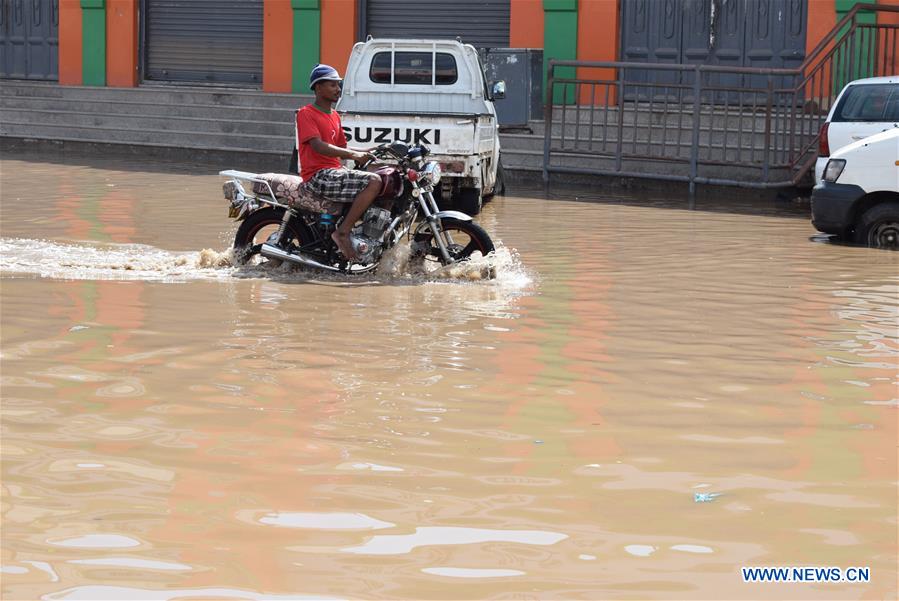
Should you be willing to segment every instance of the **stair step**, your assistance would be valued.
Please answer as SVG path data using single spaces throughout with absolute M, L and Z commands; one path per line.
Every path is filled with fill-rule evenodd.
M 4 112 L 8 109 L 67 110 L 77 112 L 153 116 L 171 116 L 205 118 L 224 120 L 249 120 L 293 123 L 295 107 L 290 109 L 280 108 L 244 106 L 227 106 L 211 104 L 197 104 L 173 106 L 166 103 L 157 103 L 134 100 L 115 100 L 111 101 L 92 99 L 72 100 L 47 96 L 8 96 L 0 95 L 0 112 Z
M 243 134 L 262 136 L 278 136 L 285 137 L 286 133 L 292 134 L 291 123 L 241 120 L 203 119 L 193 117 L 132 115 L 50 110 L 3 109 L 3 121 L 39 125 L 93 126 L 127 130 L 194 132 L 200 133 Z
M 701 132 L 699 148 L 700 156 L 706 156 L 708 153 L 727 150 L 738 154 L 742 152 L 746 157 L 754 151 L 760 157 L 765 148 L 764 136 L 749 137 L 744 135 L 741 140 L 734 134 L 727 135 L 723 132 Z M 552 146 L 555 150 L 615 153 L 617 149 L 617 138 L 613 137 L 606 139 L 584 139 L 576 140 L 570 137 L 563 140 L 560 136 L 552 136 Z M 637 148 L 650 147 L 654 149 L 656 154 L 660 154 L 663 147 L 660 133 L 646 129 L 637 132 L 636 139 L 632 130 L 622 143 L 622 152 L 633 153 L 635 143 Z M 503 153 L 510 150 L 543 150 L 544 138 L 520 134 L 500 134 L 500 142 Z M 692 146 L 692 134 L 683 131 L 679 139 L 669 131 L 664 146 L 667 151 L 678 147 L 688 154 Z M 779 140 L 776 153 L 784 152 L 783 141 Z
M 224 88 L 209 88 L 174 86 L 142 86 L 134 88 L 122 88 L 79 86 L 62 86 L 55 84 L 32 82 L 5 82 L 0 88 L 0 97 L 28 97 L 35 96 L 63 98 L 67 100 L 88 100 L 119 101 L 128 100 L 176 106 L 194 104 L 295 109 L 312 101 L 313 96 L 305 94 L 279 94 Z
M 132 144 L 137 143 L 149 145 L 204 149 L 231 150 L 250 150 L 258 152 L 279 152 L 288 155 L 293 147 L 293 137 L 260 136 L 244 134 L 226 134 L 207 132 L 196 132 L 124 129 L 111 127 L 83 125 L 79 126 L 45 125 L 4 121 L 0 125 L 0 136 L 34 139 L 51 139 L 82 140 L 91 142 Z

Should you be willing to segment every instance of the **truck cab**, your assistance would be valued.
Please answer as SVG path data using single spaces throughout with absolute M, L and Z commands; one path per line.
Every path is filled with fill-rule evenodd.
M 452 40 L 400 40 L 371 38 L 355 45 L 350 55 L 340 100 L 335 108 L 340 112 L 348 143 L 355 147 L 371 147 L 396 141 L 429 146 L 433 160 L 440 162 L 443 178 L 438 201 L 473 215 L 479 212 L 483 202 L 503 190 L 497 117 L 493 101 L 504 93 L 504 82 L 487 82 L 477 51 L 473 46 Z

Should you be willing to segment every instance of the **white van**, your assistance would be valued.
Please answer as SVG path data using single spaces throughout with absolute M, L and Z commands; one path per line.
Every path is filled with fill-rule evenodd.
M 335 109 L 340 112 L 348 143 L 357 148 L 398 141 L 429 146 L 432 159 L 439 162 L 443 171 L 441 196 L 444 203 L 451 198 L 454 207 L 471 215 L 478 214 L 482 203 L 503 189 L 497 118 L 492 98 L 501 98 L 505 91 L 504 82 L 493 82 L 489 87 L 478 54 L 473 46 L 452 40 L 408 40 L 371 39 L 354 45 L 348 64 L 341 97 Z
M 821 181 L 812 191 L 812 223 L 820 231 L 832 234 L 857 243 L 879 248 L 899 249 L 899 125 L 893 128 L 853 143 L 838 150 L 830 157 L 824 170 Z
M 842 147 L 893 127 L 899 124 L 899 76 L 891 76 L 855 80 L 846 85 L 840 93 L 820 131 L 818 156 L 815 167 L 815 184 L 819 183 L 831 154 Z

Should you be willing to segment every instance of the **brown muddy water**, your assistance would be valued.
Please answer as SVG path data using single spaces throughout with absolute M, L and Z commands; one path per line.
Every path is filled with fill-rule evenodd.
M 703 201 L 692 211 L 680 200 L 594 198 L 574 203 L 574 193 L 508 195 L 489 204 L 478 221 L 501 243 L 493 282 L 392 273 L 356 281 L 304 274 L 239 271 L 222 263 L 233 231 L 215 169 L 101 159 L 50 163 L 16 157 L 2 161 L 0 224 L 2 328 L 2 598 L 7 599 L 854 599 L 893 599 L 897 593 L 897 301 L 899 253 L 828 244 L 815 237 L 804 206 Z M 745 583 L 741 566 L 869 567 L 870 582 Z

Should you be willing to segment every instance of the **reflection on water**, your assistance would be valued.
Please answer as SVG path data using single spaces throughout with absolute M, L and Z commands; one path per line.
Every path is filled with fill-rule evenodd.
M 0 341 L 2 345 L 2 594 L 4 599 L 599 598 L 896 598 L 897 344 L 899 325 L 899 253 L 816 243 L 807 216 L 797 209 L 697 201 L 696 210 L 671 199 L 569 201 L 563 193 L 549 200 L 525 194 L 496 199 L 478 220 L 503 245 L 495 281 L 410 276 L 400 270 L 358 280 L 289 271 L 247 273 L 229 266 L 226 253 L 233 231 L 213 168 L 197 173 L 161 163 L 142 165 L 113 160 L 78 165 L 16 159 L 0 164 Z M 743 584 L 740 566 L 870 566 L 871 583 Z M 27 181 L 46 181 L 43 198 L 22 210 Z
M 418 547 L 434 545 L 466 545 L 491 542 L 510 542 L 535 545 L 552 545 L 566 538 L 566 535 L 552 532 L 532 531 L 492 530 L 468 528 L 434 527 L 415 528 L 415 533 L 408 535 L 376 535 L 361 546 L 342 549 L 345 553 L 384 555 L 406 554 Z
M 135 547 L 140 545 L 140 542 L 132 538 L 120 535 L 89 534 L 84 536 L 60 540 L 48 540 L 48 544 L 64 547 L 93 548 L 116 548 Z
M 493 569 L 471 568 L 435 567 L 422 569 L 421 571 L 428 574 L 456 578 L 494 578 L 525 575 L 524 571 L 509 569 Z
M 293 528 L 305 528 L 331 530 L 373 530 L 393 527 L 394 524 L 381 521 L 359 513 L 348 513 L 280 512 L 267 514 L 258 520 L 260 523 L 282 527 Z

